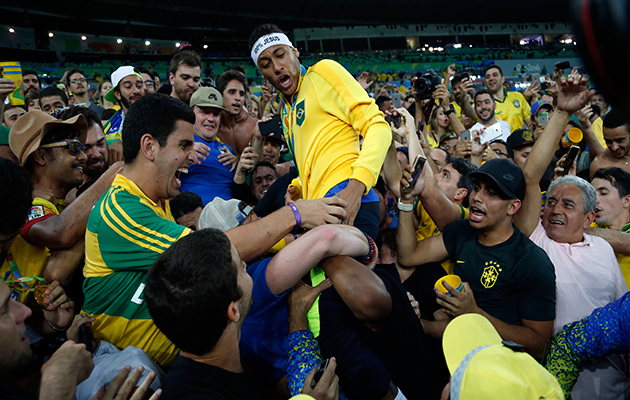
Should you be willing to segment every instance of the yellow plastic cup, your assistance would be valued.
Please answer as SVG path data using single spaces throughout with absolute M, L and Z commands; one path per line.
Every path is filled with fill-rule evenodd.
M 583 133 L 579 128 L 575 127 L 573 127 L 564 135 L 562 139 L 562 143 L 563 147 L 568 148 L 572 145 L 576 145 L 580 143 L 582 141 L 583 137 Z
M 451 297 L 452 296 L 448 290 L 443 286 L 442 281 L 444 281 L 461 293 L 464 293 L 464 289 L 463 284 L 460 277 L 456 275 L 446 275 L 438 280 L 435 284 L 435 288 L 436 288 L 441 292 L 446 294 Z

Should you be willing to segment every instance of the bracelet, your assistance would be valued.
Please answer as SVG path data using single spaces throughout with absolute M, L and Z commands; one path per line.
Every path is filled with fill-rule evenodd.
M 301 224 L 301 216 L 297 207 L 292 203 L 288 204 L 288 205 L 292 210 L 294 214 L 296 221 L 296 223 L 295 228 L 299 228 Z
M 402 203 L 402 201 L 400 197 L 398 200 L 397 206 L 400 211 L 407 212 L 412 212 L 414 208 L 414 205 L 412 204 L 406 204 Z
M 48 326 L 55 331 L 60 332 L 64 332 L 67 330 L 67 326 L 66 328 L 61 328 L 57 327 L 51 323 L 52 322 L 47 321 Z
M 357 258 L 357 260 L 366 265 L 368 265 L 373 262 L 374 259 L 376 255 L 376 248 L 375 244 L 373 240 L 370 236 L 363 232 L 362 232 L 365 236 L 368 242 L 369 246 L 369 251 L 367 255 L 360 257 Z

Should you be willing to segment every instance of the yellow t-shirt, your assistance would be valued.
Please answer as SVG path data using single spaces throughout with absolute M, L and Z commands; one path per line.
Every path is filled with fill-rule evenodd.
M 385 120 L 383 114 L 361 86 L 340 64 L 331 60 L 322 60 L 307 70 L 300 80 L 298 88 L 290 102 L 285 99 L 282 112 L 283 128 L 287 144 L 294 156 L 299 175 L 299 185 L 304 199 L 322 198 L 334 186 L 349 179 L 354 179 L 363 183 L 366 188 L 365 194 L 374 186 L 391 142 L 391 129 Z M 362 150 L 359 152 L 359 133 L 364 139 Z
M 415 213 L 420 221 L 416 231 L 417 242 L 427 238 L 441 234 L 437 226 L 426 211 L 419 200 L 416 202 Z M 448 274 L 452 274 L 454 268 L 452 259 L 447 259 L 441 264 Z M 460 210 L 460 219 L 469 219 L 469 210 L 460 205 L 457 205 Z
M 504 90 L 504 101 L 500 101 L 495 98 L 496 102 L 496 108 L 495 112 L 496 118 L 508 122 L 513 133 L 516 130 L 525 128 L 524 121 L 531 117 L 531 108 L 525 97 L 520 92 L 508 92 Z
M 601 144 L 604 149 L 608 148 L 607 147 L 606 143 L 603 136 L 603 119 L 599 116 L 592 124 L 592 130 L 599 143 Z
M 9 255 L 0 268 L 0 275 L 3 280 L 15 280 L 20 278 L 33 277 L 42 277 L 44 269 L 47 263 L 50 253 L 48 248 L 30 242 L 25 239 L 31 226 L 53 215 L 58 215 L 59 211 L 57 207 L 45 199 L 39 198 L 34 198 L 32 204 L 28 217 L 28 221 L 22 229 L 11 246 Z M 23 286 L 19 284 L 11 284 L 11 297 L 16 300 L 24 304 L 31 300 L 30 292 Z M 28 287 L 34 286 L 29 283 Z

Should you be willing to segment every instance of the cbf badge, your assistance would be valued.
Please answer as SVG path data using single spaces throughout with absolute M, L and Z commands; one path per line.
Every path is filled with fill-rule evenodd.
M 483 271 L 481 279 L 481 282 L 484 288 L 488 289 L 494 286 L 498 278 L 499 274 L 502 270 L 499 264 L 494 261 L 490 261 L 485 263 L 486 266 Z
M 516 101 L 513 101 L 513 105 L 517 108 L 521 107 L 520 106 L 520 102 L 518 100 L 514 100 Z
M 296 106 L 296 123 L 300 128 L 303 124 L 305 120 L 305 100 L 301 100 Z

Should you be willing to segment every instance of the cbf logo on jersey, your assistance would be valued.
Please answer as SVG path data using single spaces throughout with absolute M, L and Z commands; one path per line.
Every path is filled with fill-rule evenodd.
M 494 286 L 498 278 L 500 273 L 502 270 L 500 266 L 497 262 L 493 261 L 489 261 L 485 263 L 486 266 L 483 271 L 481 278 L 481 282 L 484 288 L 488 289 Z
M 305 120 L 305 100 L 300 101 L 296 106 L 296 121 L 297 125 L 301 127 L 303 124 Z
M 513 103 L 513 105 L 517 108 L 521 107 L 520 106 L 520 102 L 518 100 L 514 100 Z

